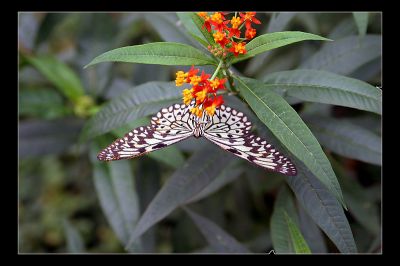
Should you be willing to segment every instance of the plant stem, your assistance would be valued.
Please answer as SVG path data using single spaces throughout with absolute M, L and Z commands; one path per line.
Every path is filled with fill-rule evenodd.
M 217 68 L 212 76 L 210 80 L 213 80 L 217 75 L 223 63 L 223 60 L 221 59 L 217 67 Z

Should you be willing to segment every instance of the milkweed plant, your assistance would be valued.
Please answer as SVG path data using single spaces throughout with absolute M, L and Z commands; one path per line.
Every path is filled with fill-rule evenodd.
M 338 253 L 359 253 L 348 219 L 349 214 L 379 237 L 378 224 L 365 219 L 362 213 L 369 212 L 351 192 L 354 187 L 363 190 L 345 171 L 338 155 L 355 159 L 369 164 L 380 165 L 380 138 L 364 126 L 368 119 L 358 122 L 357 118 L 341 119 L 333 117 L 330 110 L 333 106 L 356 112 L 359 116 L 372 114 L 378 118 L 382 109 L 382 91 L 378 84 L 372 85 L 355 77 L 346 76 L 349 65 L 337 70 L 329 67 L 329 61 L 341 60 L 348 55 L 335 48 L 335 34 L 323 37 L 312 33 L 300 31 L 282 31 L 285 25 L 280 25 L 275 14 L 268 23 L 257 12 L 179 12 L 173 27 L 178 27 L 185 37 L 182 42 L 174 41 L 153 42 L 117 48 L 100 54 L 85 66 L 85 72 L 107 62 L 146 64 L 170 66 L 174 74 L 169 81 L 151 81 L 137 86 L 103 104 L 86 108 L 88 118 L 79 143 L 85 143 L 91 139 L 90 152 L 95 185 L 102 208 L 110 225 L 126 251 L 135 253 L 148 252 L 146 241 L 160 222 L 172 216 L 185 217 L 191 224 L 192 232 L 205 240 L 206 248 L 201 252 L 240 253 L 257 252 L 243 234 L 235 233 L 234 227 L 224 228 L 210 218 L 207 207 L 213 204 L 209 196 L 217 198 L 218 206 L 224 202 L 224 187 L 232 183 L 247 180 L 256 191 L 263 191 L 264 180 L 276 180 L 276 197 L 264 211 L 273 213 L 264 222 L 269 225 L 268 230 L 255 235 L 271 243 L 271 249 L 261 252 L 290 253 L 325 253 L 329 241 Z M 310 52 L 297 69 L 264 72 L 263 66 L 276 53 L 288 51 L 284 48 L 308 42 L 323 47 L 315 53 Z M 147 175 L 134 177 L 133 164 L 147 158 L 160 162 L 166 168 L 171 169 L 159 189 L 144 200 L 138 198 L 137 191 L 147 190 L 153 173 L 160 167 L 148 165 Z M 365 33 L 365 16 L 355 13 L 354 20 L 360 33 L 351 37 L 358 49 L 376 37 Z M 228 203 L 234 212 L 250 215 L 245 206 L 236 201 Z M 198 203 L 208 200 L 210 204 L 202 206 Z M 247 233 L 256 229 L 243 228 Z

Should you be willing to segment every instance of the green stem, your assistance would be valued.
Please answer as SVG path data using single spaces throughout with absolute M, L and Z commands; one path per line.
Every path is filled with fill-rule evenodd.
M 230 72 L 229 70 L 225 71 L 227 72 L 227 76 L 229 84 L 230 87 L 232 92 L 234 93 L 238 93 L 238 91 L 233 84 L 233 76 Z
M 214 79 L 217 75 L 223 63 L 223 60 L 221 59 L 217 67 L 217 68 L 211 78 L 210 81 Z

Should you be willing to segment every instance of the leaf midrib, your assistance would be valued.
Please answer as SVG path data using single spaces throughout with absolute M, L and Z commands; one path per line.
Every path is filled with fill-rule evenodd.
M 321 198 L 317 190 L 309 181 L 308 177 L 304 174 L 301 176 L 303 176 L 306 182 L 315 193 L 322 206 L 324 207 L 325 212 L 329 218 L 329 219 L 333 225 L 334 225 L 337 230 L 335 231 L 339 232 L 340 235 L 342 240 L 345 244 L 348 249 L 349 249 L 349 245 L 348 247 L 347 242 L 342 234 L 342 230 L 338 227 L 332 216 L 331 216 L 327 210 L 328 205 L 324 204 L 324 202 Z
M 343 92 L 357 95 L 358 96 L 362 96 L 371 99 L 380 103 L 381 103 L 381 101 L 373 96 L 371 95 L 364 94 L 357 92 L 353 91 L 343 90 L 342 88 L 326 86 L 322 86 L 313 84 L 308 84 L 288 83 L 265 83 L 263 84 L 267 87 L 279 86 L 288 87 L 308 87 L 324 89 L 329 90 L 333 90 L 339 92 Z
M 283 120 L 270 109 L 268 105 L 265 104 L 263 100 L 259 97 L 244 84 L 241 79 L 238 78 L 239 82 L 241 82 L 259 101 L 273 113 L 277 116 L 277 117 L 283 124 L 296 138 L 306 149 L 307 151 L 311 156 L 312 157 L 315 164 L 318 165 L 318 163 L 315 157 L 314 157 L 312 152 L 310 152 L 308 148 L 298 137 L 286 124 Z M 330 179 L 325 170 L 321 167 L 319 167 L 328 178 L 329 183 L 331 183 L 336 191 L 336 192 L 339 196 L 340 194 L 337 190 L 337 189 Z
M 126 56 L 145 57 L 156 57 L 175 58 L 185 58 L 192 59 L 201 60 L 205 62 L 212 63 L 211 59 L 206 59 L 199 57 L 189 56 L 169 55 L 153 54 L 155 53 L 142 54 L 124 53 L 116 56 Z M 100 60 L 106 59 L 112 61 L 119 60 L 121 59 L 112 59 L 106 58 L 111 55 L 110 54 L 106 54 L 102 57 L 99 57 L 93 64 L 97 61 Z
M 305 36 L 300 36 L 302 37 L 287 37 L 273 40 L 269 41 L 266 42 L 260 45 L 248 50 L 248 53 L 264 46 L 269 45 L 272 43 L 286 40 L 293 39 L 298 39 L 299 41 L 306 40 L 325 40 L 323 39 L 311 39 L 307 38 L 305 39 L 304 40 Z

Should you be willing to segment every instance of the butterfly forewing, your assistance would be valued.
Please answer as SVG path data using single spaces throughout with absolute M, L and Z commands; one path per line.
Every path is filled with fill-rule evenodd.
M 297 171 L 293 163 L 279 152 L 270 144 L 265 140 L 250 133 L 251 123 L 247 121 L 247 117 L 240 112 L 235 111 L 229 107 L 221 106 L 220 111 L 215 113 L 212 120 L 218 122 L 210 126 L 205 129 L 204 134 L 205 137 L 222 148 L 238 156 L 266 169 L 282 173 L 286 175 L 293 176 L 297 174 Z
M 190 106 L 175 104 L 158 112 L 151 120 L 151 126 L 136 128 L 129 132 L 122 138 L 118 139 L 102 151 L 97 156 L 99 160 L 108 161 L 133 158 L 144 154 L 170 145 L 183 140 L 193 135 L 192 130 L 188 122 L 190 114 L 189 110 Z

